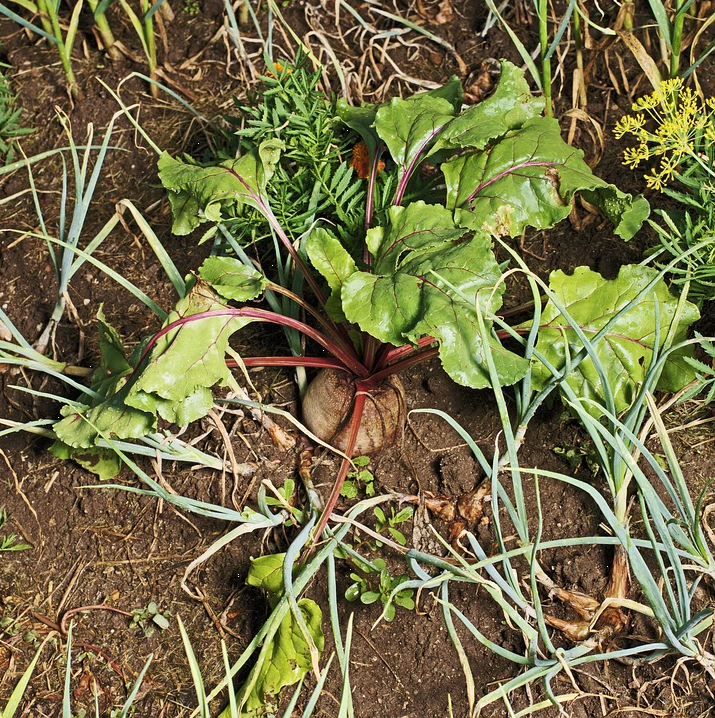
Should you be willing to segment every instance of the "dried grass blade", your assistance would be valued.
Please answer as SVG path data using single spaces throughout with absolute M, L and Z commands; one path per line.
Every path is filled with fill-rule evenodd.
M 634 34 L 627 30 L 622 30 L 618 32 L 618 36 L 630 50 L 654 89 L 658 88 L 662 80 L 661 74 L 654 60 L 642 44 Z

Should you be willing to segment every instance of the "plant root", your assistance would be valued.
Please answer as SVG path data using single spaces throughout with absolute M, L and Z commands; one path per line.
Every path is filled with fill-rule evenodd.
M 599 645 L 609 642 L 626 631 L 629 624 L 629 615 L 618 605 L 627 598 L 629 586 L 629 574 L 626 551 L 620 546 L 615 548 L 610 580 L 604 592 L 604 600 L 600 601 L 580 592 L 567 590 L 558 586 L 541 571 L 537 571 L 537 580 L 547 589 L 550 596 L 556 597 L 559 601 L 573 610 L 579 616 L 578 620 L 565 620 L 547 614 L 543 615 L 547 623 L 560 631 L 570 640 L 574 642 L 594 641 Z

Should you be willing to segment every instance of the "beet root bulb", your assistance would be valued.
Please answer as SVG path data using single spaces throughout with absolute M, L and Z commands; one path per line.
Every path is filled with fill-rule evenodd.
M 334 369 L 324 369 L 319 372 L 306 391 L 303 401 L 303 420 L 307 428 L 320 439 L 331 444 L 341 451 L 346 452 L 357 389 L 356 378 L 347 372 Z M 375 387 L 365 390 L 365 402 L 356 442 L 350 455 L 355 456 L 374 454 L 395 443 L 401 438 L 406 419 L 406 406 L 404 388 L 397 376 L 392 375 Z

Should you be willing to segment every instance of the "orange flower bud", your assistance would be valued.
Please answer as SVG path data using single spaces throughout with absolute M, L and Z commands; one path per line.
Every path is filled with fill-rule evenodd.
M 350 166 L 354 169 L 359 178 L 368 178 L 370 167 L 369 155 L 367 146 L 364 141 L 359 141 L 352 149 L 352 153 Z M 377 172 L 378 174 L 385 169 L 385 164 L 381 159 L 378 163 Z

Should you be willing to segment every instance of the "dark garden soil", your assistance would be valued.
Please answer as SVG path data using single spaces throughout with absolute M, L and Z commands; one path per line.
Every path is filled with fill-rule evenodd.
M 225 640 L 230 658 L 237 657 L 264 621 L 267 608 L 263 596 L 243 583 L 250 557 L 286 549 L 291 536 L 282 532 L 234 541 L 188 575 L 185 592 L 180 584 L 189 564 L 231 527 L 221 522 L 179 512 L 163 501 L 96 485 L 96 476 L 49 454 L 47 440 L 23 433 L 0 438 L 0 503 L 11 516 L 2 534 L 15 533 L 31 550 L 0 553 L 0 705 L 4 704 L 39 644 L 47 642 L 18 716 L 61 716 L 67 624 L 73 619 L 72 708 L 93 714 L 93 686 L 97 687 L 102 716 L 123 704 L 128 688 L 150 655 L 154 657 L 135 704 L 136 718 L 188 716 L 197 703 L 177 621 L 181 616 L 209 689 L 224 675 L 220 644 Z M 495 28 L 480 36 L 487 12 L 481 2 L 466 0 L 390 8 L 419 23 L 453 46 L 455 53 L 415 33 L 372 43 L 344 10 L 337 21 L 333 3 L 297 0 L 284 10 L 291 25 L 329 68 L 323 45 L 328 42 L 345 69 L 352 101 L 377 101 L 458 75 L 474 93 L 483 59 L 506 56 L 518 62 L 507 36 Z M 449 695 L 455 717 L 468 715 L 464 676 L 433 596 L 421 595 L 416 613 L 399 609 L 393 623 L 378 622 L 379 608 L 343 602 L 344 615 L 356 611 L 350 673 L 357 717 L 445 717 Z M 25 112 L 23 121 L 37 130 L 21 144 L 27 156 L 67 144 L 57 113 L 68 116 L 76 142 L 84 144 L 88 122 L 95 127 L 95 144 L 119 107 L 109 91 L 142 65 L 128 57 L 112 62 L 97 49 L 88 24 L 81 27 L 74 60 L 82 98 L 70 101 L 56 53 L 3 18 L 0 22 L 0 54 Z M 237 60 L 225 30 L 221 0 L 202 0 L 200 15 L 190 16 L 177 5 L 159 44 L 164 80 L 210 121 L 229 111 L 234 96 L 243 97 L 262 67 L 254 31 L 243 29 L 249 61 Z M 572 716 L 712 716 L 714 684 L 695 666 L 664 660 L 654 665 L 632 665 L 612 661 L 561 675 L 552 683 L 556 693 L 582 693 L 566 707 Z M 0 220 L 0 305 L 27 339 L 38 337 L 54 306 L 55 278 L 45 246 L 30 234 L 38 228 L 26 169 L 0 179 Z M 640 180 L 623 167 L 610 132 L 615 120 L 647 86 L 626 50 L 616 42 L 588 54 L 588 115 L 569 115 L 571 87 L 562 86 L 556 107 L 565 133 L 596 164 L 595 172 L 628 191 L 641 192 Z M 171 237 L 169 208 L 156 176 L 156 155 L 126 119 L 119 117 L 90 215 L 87 240 L 112 216 L 119 200 L 130 199 L 144 214 L 183 274 L 197 267 L 209 249 L 194 238 Z M 414 413 L 401 444 L 376 457 L 372 465 L 379 491 L 446 494 L 456 498 L 475 490 L 482 478 L 477 464 L 456 433 L 434 415 Z M 179 494 L 235 507 L 266 478 L 279 487 L 286 478 L 297 478 L 300 448 L 282 449 L 249 414 L 222 416 L 237 460 L 252 468 L 245 476 L 143 461 L 144 469 Z M 73 364 L 91 367 L 97 356 L 95 317 L 100 306 L 130 346 L 156 327 L 153 316 L 103 273 L 87 264 L 70 283 L 70 309 L 57 333 L 55 355 Z M 539 275 L 586 264 L 612 278 L 621 264 L 639 261 L 649 237 L 622 243 L 603 219 L 579 205 L 571 219 L 549 234 L 523 237 L 521 254 Z M 465 426 L 488 455 L 498 438 L 500 423 L 488 394 L 456 387 L 435 363 L 409 370 L 403 378 L 409 409 L 432 408 L 445 411 Z M 211 130 L 167 94 L 153 100 L 142 78 L 125 80 L 118 92 L 156 144 L 172 153 L 201 151 L 211 140 Z M 169 309 L 174 301 L 172 286 L 127 212 L 126 222 L 95 255 Z M 542 411 L 531 426 L 522 454 L 522 465 L 569 472 L 593 481 L 586 461 L 569 468 L 557 450 L 585 447 L 583 435 L 557 404 Z M 598 515 L 585 496 L 561 485 L 544 481 L 539 489 L 546 518 L 544 538 L 598 534 Z M 556 583 L 600 598 L 609 576 L 611 552 L 573 547 L 556 550 L 543 561 Z M 22 422 L 58 416 L 58 404 L 17 390 L 65 391 L 51 380 L 6 368 L 0 375 L 0 418 Z M 467 585 L 450 598 L 491 639 L 518 652 L 524 649 L 519 634 L 507 625 L 488 598 Z M 674 433 L 686 475 L 696 496 L 715 470 L 715 449 L 706 425 L 698 431 Z M 516 668 L 460 632 L 481 696 L 516 673 Z M 61 170 L 57 156 L 32 168 L 46 218 L 57 224 Z M 296 412 L 295 392 L 289 376 L 272 369 L 254 371 L 251 377 L 265 400 Z M 170 619 L 167 630 L 152 630 L 151 620 L 133 624 L 130 616 L 96 608 L 72 614 L 84 606 L 108 605 L 130 613 L 154 603 Z M 225 442 L 215 425 L 207 421 L 194 430 L 204 450 L 225 456 Z M 317 452 L 313 479 L 327 495 L 339 461 Z M 319 703 L 319 716 L 336 716 L 341 682 L 335 669 Z M 281 339 L 256 329 L 237 349 L 253 353 Z M 472 528 L 486 547 L 493 542 L 488 508 Z M 513 698 L 517 711 L 544 699 L 540 685 Z M 691 404 L 669 421 L 675 427 L 709 411 Z M 366 4 L 354 5 L 383 31 L 395 26 Z M 427 541 L 423 517 L 405 530 L 411 545 Z M 327 591 L 320 574 L 308 591 L 319 603 Z M 631 634 L 653 634 L 653 625 L 634 617 Z M 140 50 L 126 24 L 119 38 L 133 53 Z M 132 487 L 140 483 L 126 470 L 117 480 Z M 433 517 L 434 528 L 447 537 L 451 526 Z M 508 716 L 504 704 L 495 704 L 485 714 Z M 569 56 L 556 88 L 572 75 Z M 536 45 L 534 18 L 523 34 Z M 347 567 L 338 576 L 342 592 L 349 584 Z M 514 304 L 526 295 L 516 286 Z M 399 556 L 388 554 L 399 571 Z

